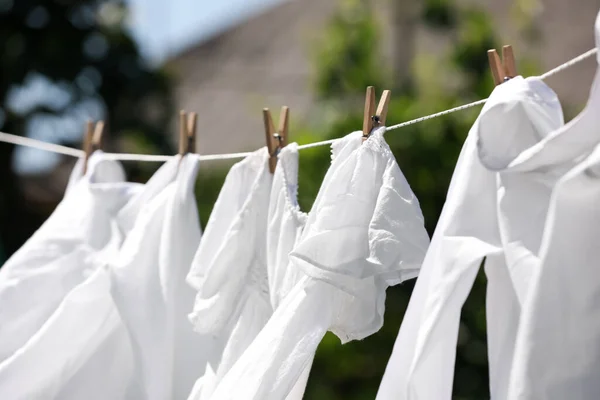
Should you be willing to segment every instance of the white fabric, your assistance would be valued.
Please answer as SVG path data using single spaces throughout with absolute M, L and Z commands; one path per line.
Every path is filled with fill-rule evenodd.
M 151 202 L 146 207 L 145 212 L 128 236 L 126 243 L 116 262 L 111 265 L 113 298 L 131 339 L 136 367 L 135 380 L 141 383 L 144 400 L 184 399 L 192 388 L 195 378 L 203 373 L 205 364 L 216 344 L 211 338 L 196 334 L 189 323 L 187 316 L 192 305 L 194 296 L 193 291 L 184 280 L 201 237 L 194 192 L 195 181 L 198 165 L 198 156 L 190 154 L 182 158 L 179 164 L 176 179 Z
M 198 290 L 193 311 L 190 318 L 197 331 L 228 338 L 217 370 L 201 377 L 189 399 L 208 399 L 214 387 L 249 345 L 271 316 L 272 310 L 269 300 L 266 254 L 267 219 L 271 186 L 273 178 L 268 167 L 269 155 L 266 148 L 262 148 L 234 165 L 228 174 L 208 222 L 205 234 L 192 263 L 192 267 L 188 275 L 188 282 Z
M 280 151 L 276 168 L 274 174 L 269 204 L 267 239 L 267 262 L 270 298 L 274 310 L 300 278 L 301 271 L 289 265 L 289 255 L 300 237 L 306 223 L 308 215 L 300 210 L 297 198 L 298 186 L 298 173 L 299 163 L 298 144 L 290 143 Z
M 533 169 L 530 164 L 537 158 L 531 153 L 550 138 L 548 134 L 563 125 L 561 108 L 554 92 L 538 79 L 517 77 L 496 87 L 469 133 L 458 160 L 445 205 L 413 293 L 377 396 L 378 400 L 397 399 L 442 400 L 451 398 L 457 339 L 461 308 L 470 290 L 482 260 L 486 256 L 485 269 L 488 280 L 486 307 L 491 398 L 505 399 L 521 305 L 527 296 L 531 275 L 537 266 L 539 249 L 551 191 L 558 178 L 573 164 L 554 161 L 544 169 Z
M 53 313 L 67 293 L 118 251 L 123 238 L 115 221 L 118 210 L 140 189 L 141 185 L 124 182 L 124 172 L 119 162 L 104 160 L 102 152 L 95 152 L 89 159 L 87 175 L 81 176 L 83 161 L 78 162 L 70 178 L 67 194 L 50 217 L 34 234 L 5 264 L 0 270 L 0 363 L 25 344 Z
M 576 156 L 590 151 L 596 145 L 595 150 L 580 164 L 574 168 L 557 184 L 553 194 L 540 256 L 540 267 L 533 276 L 530 296 L 523 309 L 510 380 L 509 398 L 517 400 L 545 399 L 549 400 L 568 399 L 579 400 L 600 398 L 600 319 L 598 301 L 600 282 L 598 239 L 600 226 L 600 186 L 599 182 L 600 166 L 600 71 L 598 67 L 587 105 L 581 114 L 563 128 L 553 133 L 547 146 L 554 156 Z M 600 48 L 600 12 L 595 23 L 596 47 Z M 538 163 L 542 168 L 545 159 Z
M 4 397 L 16 400 L 51 399 L 71 400 L 88 399 L 141 400 L 146 398 L 141 391 L 140 382 L 134 380 L 135 363 L 130 339 L 113 301 L 110 291 L 111 283 L 109 267 L 104 265 L 92 272 L 87 279 L 68 293 L 56 310 L 26 344 L 0 364 L 0 392 Z M 154 199 L 175 177 L 179 161 L 177 156 L 171 161 L 166 163 L 148 182 L 119 212 L 117 218 L 123 235 L 127 236 L 129 232 L 123 226 L 133 226 L 130 221 L 135 221 L 136 230 L 146 230 L 147 210 L 154 203 Z M 127 248 L 138 244 L 127 237 L 121 251 L 127 253 Z
M 279 152 L 277 165 L 274 174 L 269 207 L 267 239 L 267 262 L 271 303 L 275 310 L 304 274 L 301 270 L 291 265 L 289 256 L 299 239 L 306 223 L 308 215 L 300 210 L 298 199 L 298 180 L 299 158 L 297 143 L 290 143 Z M 304 370 L 294 386 L 287 396 L 286 400 L 302 400 L 309 376 L 312 363 L 312 358 L 306 362 Z
M 300 240 L 291 254 L 292 268 L 300 268 L 304 275 L 280 304 L 265 327 L 221 382 L 213 394 L 211 400 L 282 399 L 286 397 L 313 356 L 318 344 L 328 329 L 332 331 L 344 342 L 361 339 L 377 331 L 382 326 L 386 286 L 415 277 L 429 242 L 418 203 L 382 136 L 384 128 L 377 131 L 362 145 L 361 132 L 353 132 L 338 143 L 342 148 L 333 160 L 311 211 Z

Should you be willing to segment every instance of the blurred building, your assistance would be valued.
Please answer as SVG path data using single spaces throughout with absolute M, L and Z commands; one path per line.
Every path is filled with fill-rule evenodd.
M 281 105 L 290 106 L 292 123 L 296 120 L 318 120 L 317 112 L 318 108 L 311 90 L 311 44 L 318 40 L 327 21 L 336 9 L 337 0 L 292 0 L 278 5 L 186 50 L 168 61 L 178 78 L 176 96 L 179 107 L 199 113 L 200 153 L 209 154 L 250 150 L 264 145 L 264 138 L 261 111 L 263 107 L 269 107 L 277 113 Z M 544 71 L 554 67 L 594 46 L 593 25 L 600 6 L 597 0 L 580 0 L 576 6 L 562 0 L 525 1 L 521 0 L 460 0 L 463 6 L 477 6 L 492 13 L 496 31 L 506 44 L 512 44 L 517 58 L 522 53 L 537 61 Z M 384 28 L 384 52 L 397 73 L 407 73 L 413 54 L 441 54 L 450 43 L 447 38 L 416 22 L 415 9 L 420 0 L 403 0 L 391 5 L 389 1 L 376 0 L 373 4 L 377 9 Z M 596 65 L 593 61 L 587 61 L 548 81 L 565 104 L 581 105 L 586 101 Z M 528 46 L 516 15 L 525 13 L 532 15 L 540 36 L 535 46 Z M 520 11 L 519 7 L 535 7 Z
M 290 107 L 292 121 L 310 114 L 314 101 L 311 89 L 311 43 L 318 40 L 327 21 L 335 10 L 337 0 L 292 0 L 276 6 L 182 53 L 168 62 L 177 75 L 176 99 L 179 106 L 187 110 L 198 112 L 199 152 L 208 154 L 247 150 L 264 145 L 262 109 L 269 106 L 276 120 L 281 106 L 286 105 Z

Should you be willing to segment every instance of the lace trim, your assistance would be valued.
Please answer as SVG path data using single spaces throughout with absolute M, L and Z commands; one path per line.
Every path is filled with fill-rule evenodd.
M 285 152 L 280 153 L 278 157 L 281 166 L 283 183 L 285 187 L 285 199 L 286 205 L 289 209 L 294 217 L 301 223 L 305 223 L 309 214 L 302 211 L 298 203 L 298 190 L 299 186 L 297 177 L 298 175 L 298 170 L 297 166 L 294 168 L 289 168 L 287 164 L 288 160 L 285 155 L 288 152 L 295 152 L 296 156 L 298 154 L 297 145 L 295 142 L 287 145 Z M 291 183 L 288 173 L 288 169 L 295 169 L 295 178 L 293 183 Z
M 366 148 L 371 150 L 382 154 L 386 156 L 394 156 L 389 146 L 385 140 L 384 135 L 386 128 L 383 126 L 374 130 L 367 140 L 364 141 L 361 147 Z

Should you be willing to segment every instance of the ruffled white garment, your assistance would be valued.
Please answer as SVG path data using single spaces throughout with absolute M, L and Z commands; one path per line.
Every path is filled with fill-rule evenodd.
M 198 292 L 190 319 L 197 331 L 228 338 L 216 371 L 207 365 L 207 372 L 196 384 L 188 399 L 208 399 L 214 387 L 227 372 L 262 328 L 273 312 L 269 300 L 266 254 L 267 219 L 271 186 L 273 178 L 268 169 L 269 156 L 266 148 L 262 148 L 233 166 L 228 174 L 208 222 L 205 234 L 196 254 L 187 280 Z
M 285 398 L 307 366 L 324 334 L 330 329 L 345 343 L 351 340 L 359 340 L 377 331 L 383 323 L 385 288 L 416 276 L 429 242 L 418 202 L 401 172 L 383 137 L 384 128 L 378 130 L 362 145 L 361 132 L 355 132 L 335 143 L 341 148 L 328 171 L 300 239 L 291 255 L 292 267 L 301 269 L 304 275 L 280 304 L 265 327 L 215 390 L 211 400 L 240 399 L 279 400 Z
M 90 274 L 118 251 L 123 239 L 115 220 L 118 211 L 143 185 L 124 182 L 124 171 L 119 163 L 104 159 L 101 152 L 95 152 L 89 159 L 87 173 L 82 177 L 83 159 L 77 163 L 71 175 L 66 195 L 51 216 L 34 234 L 5 264 L 0 270 L 0 363 L 25 344 L 53 313 L 68 292 L 83 281 Z
M 20 348 L 10 357 L 0 364 L 0 392 L 4 397 L 16 400 L 59 399 L 64 400 L 101 399 L 146 400 L 139 381 L 134 380 L 134 372 L 136 368 L 130 339 L 111 296 L 111 281 L 108 265 L 103 265 L 92 271 L 85 281 L 72 289 L 40 329 Z M 146 202 L 153 203 L 158 195 L 176 176 L 179 161 L 179 157 L 175 157 L 159 169 L 143 188 L 119 211 L 117 219 L 123 235 L 128 236 L 129 231 L 124 227 L 131 226 L 142 231 L 146 229 L 147 209 Z M 126 238 L 121 251 L 127 253 L 127 247 L 135 246 L 136 242 Z

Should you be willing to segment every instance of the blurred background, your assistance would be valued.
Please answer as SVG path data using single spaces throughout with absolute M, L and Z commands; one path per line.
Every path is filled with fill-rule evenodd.
M 104 151 L 174 155 L 177 144 L 176 111 L 181 108 L 199 113 L 197 152 L 207 154 L 252 150 L 265 145 L 261 109 L 269 106 L 276 115 L 283 104 L 291 108 L 290 140 L 302 143 L 338 137 L 361 128 L 365 87 L 374 84 L 378 94 L 384 89 L 394 90 L 387 121 L 390 125 L 489 96 L 493 86 L 485 51 L 507 44 L 513 45 L 520 73 L 526 76 L 543 72 L 593 47 L 593 24 L 600 5 L 600 0 L 351 0 L 135 0 L 121 1 L 83 0 L 0 0 L 0 131 L 80 148 L 86 119 L 106 120 Z M 0 142 L 0 264 L 27 240 L 59 203 L 75 159 Z M 414 283 L 388 289 L 385 324 L 381 331 L 363 341 L 341 345 L 335 336 L 328 334 L 318 349 L 305 399 L 374 399 Z M 433 233 L 461 145 L 480 108 L 475 108 L 388 133 L 387 139 L 407 179 L 420 200 L 429 232 Z M 481 273 L 462 313 L 453 398 L 478 400 L 489 398 L 485 329 L 485 276 Z M 592 58 L 548 80 L 561 99 L 567 121 L 585 105 L 596 64 Z M 303 210 L 309 210 L 330 161 L 329 148 L 321 147 L 301 152 L 299 199 Z M 231 162 L 209 162 L 202 164 L 196 192 L 203 227 L 206 223 Z M 127 162 L 128 179 L 143 182 L 157 169 L 157 164 Z

